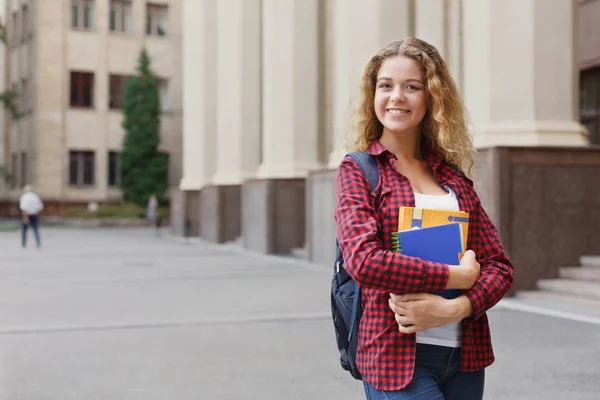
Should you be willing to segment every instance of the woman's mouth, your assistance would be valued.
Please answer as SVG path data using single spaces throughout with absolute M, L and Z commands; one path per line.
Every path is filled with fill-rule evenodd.
M 390 113 L 392 115 L 404 115 L 409 113 L 411 111 L 409 110 L 393 108 L 389 108 L 385 110 Z

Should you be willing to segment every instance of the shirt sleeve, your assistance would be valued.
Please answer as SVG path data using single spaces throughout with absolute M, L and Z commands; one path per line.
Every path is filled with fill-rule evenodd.
M 432 292 L 444 289 L 448 281 L 449 271 L 448 265 L 428 261 L 383 249 L 377 232 L 378 213 L 370 203 L 369 183 L 357 163 L 350 157 L 346 157 L 338 169 L 336 186 L 337 204 L 335 213 L 337 237 L 344 261 L 344 268 L 355 281 L 363 287 L 379 289 L 394 293 Z
M 477 319 L 502 299 L 512 286 L 514 269 L 501 242 L 498 232 L 481 204 L 478 197 L 477 202 L 470 228 L 471 246 L 476 253 L 476 257 L 481 267 L 480 277 L 473 287 L 468 290 L 465 294 L 472 304 L 474 311 L 473 319 Z

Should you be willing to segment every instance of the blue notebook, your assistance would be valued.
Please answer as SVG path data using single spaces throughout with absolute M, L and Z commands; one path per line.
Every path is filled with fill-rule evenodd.
M 462 246 L 462 233 L 460 223 L 449 224 L 425 228 L 408 230 L 394 233 L 392 238 L 393 250 L 409 256 L 417 257 L 425 260 L 452 265 L 460 265 L 460 255 L 463 251 Z M 459 297 L 464 291 L 457 289 L 449 289 L 434 293 L 449 299 Z

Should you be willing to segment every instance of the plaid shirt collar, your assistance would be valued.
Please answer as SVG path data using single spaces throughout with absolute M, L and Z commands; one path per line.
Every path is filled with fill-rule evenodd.
M 444 157 L 442 153 L 433 149 L 427 142 L 428 141 L 423 141 L 423 156 L 425 160 L 429 165 L 432 171 L 436 172 L 444 160 Z M 396 157 L 393 153 L 381 144 L 379 139 L 372 142 L 368 150 L 369 154 L 375 156 L 379 156 L 383 154 L 387 157 Z

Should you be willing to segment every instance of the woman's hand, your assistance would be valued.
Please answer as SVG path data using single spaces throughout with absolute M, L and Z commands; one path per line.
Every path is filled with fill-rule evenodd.
M 464 296 L 454 299 L 446 299 L 437 295 L 426 293 L 418 293 L 420 294 L 390 295 L 389 306 L 395 314 L 395 318 L 399 326 L 400 333 L 411 334 L 423 330 L 458 322 L 472 314 L 472 306 L 469 300 Z
M 463 255 L 460 261 L 460 265 L 449 265 L 449 275 L 446 289 L 460 289 L 467 290 L 471 288 L 479 278 L 480 272 L 480 264 L 476 261 L 475 253 L 471 250 L 467 250 Z

